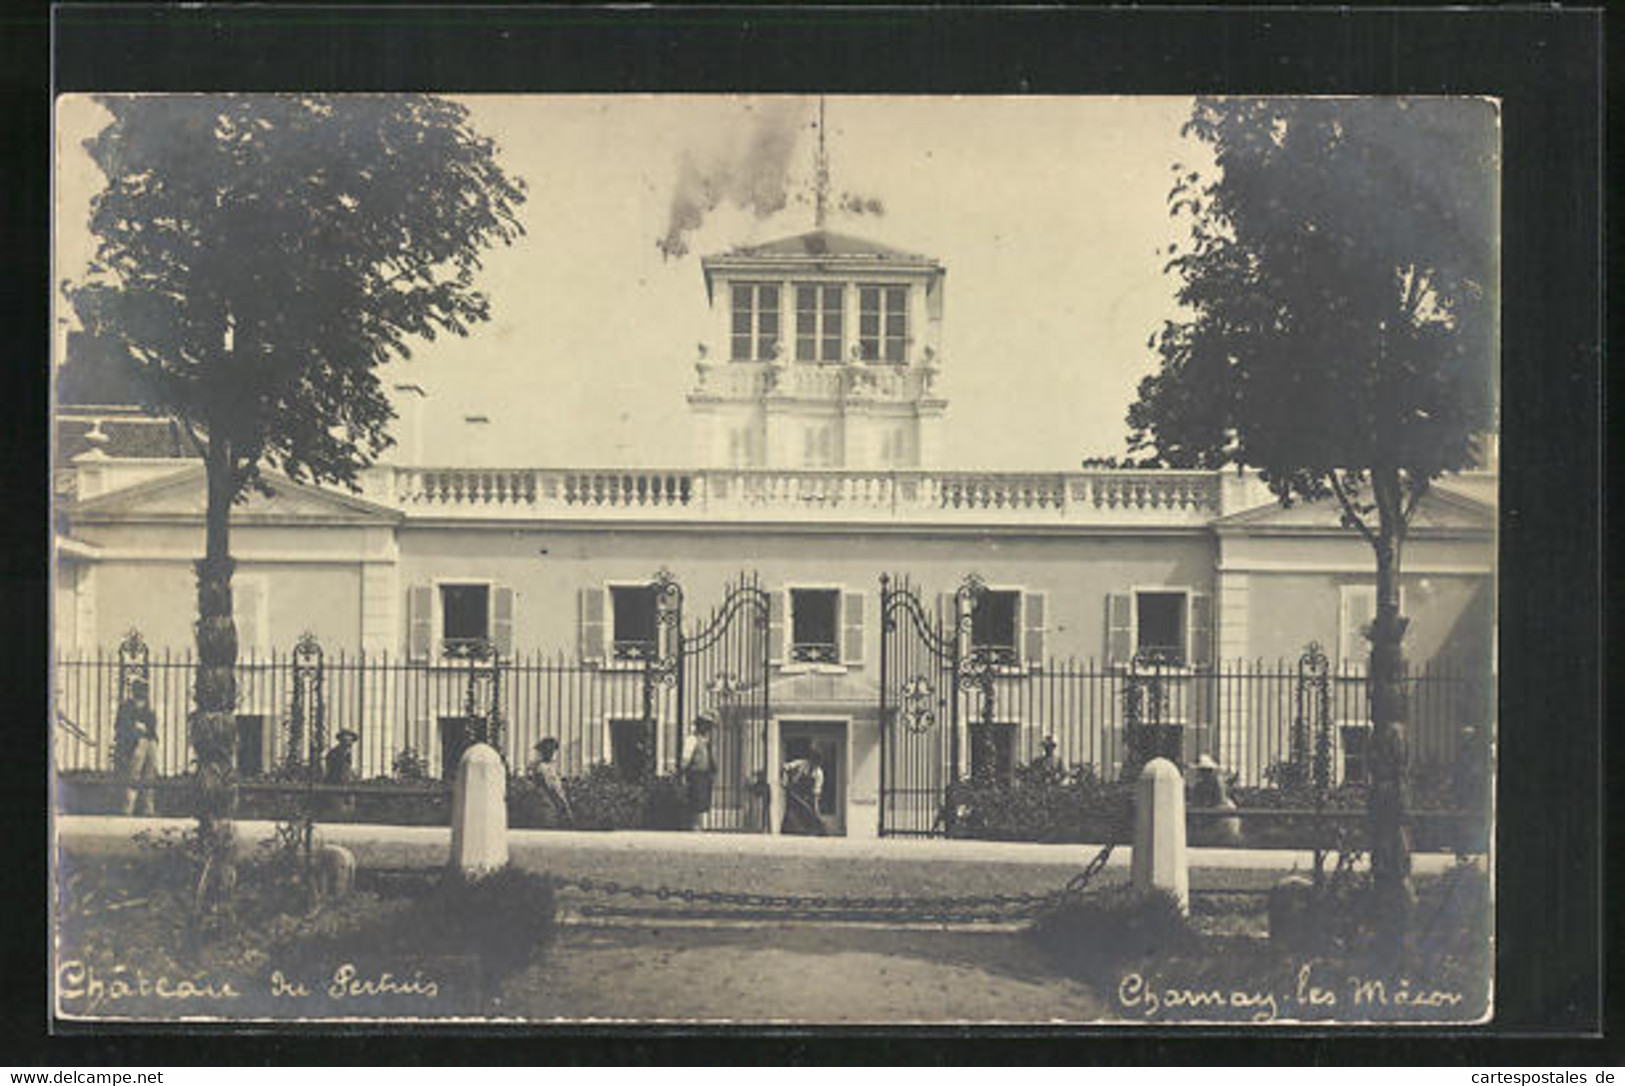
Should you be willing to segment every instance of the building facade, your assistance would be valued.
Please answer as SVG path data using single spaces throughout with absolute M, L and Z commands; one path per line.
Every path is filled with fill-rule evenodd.
M 698 360 L 689 402 L 699 468 L 449 468 L 386 462 L 368 470 L 358 495 L 273 479 L 274 493 L 234 509 L 235 603 L 241 657 L 242 762 L 273 763 L 287 710 L 286 655 L 305 633 L 324 647 L 333 717 L 362 732 L 362 773 L 385 773 L 402 750 L 420 751 L 437 773 L 454 760 L 471 703 L 471 651 L 490 644 L 499 663 L 506 755 L 520 766 L 540 736 L 557 735 L 567 770 L 602 761 L 670 771 L 691 742 L 686 724 L 705 708 L 720 713 L 724 775 L 714 827 L 767 830 L 777 824 L 779 763 L 817 749 L 829 765 L 826 819 L 837 833 L 918 832 L 947 780 L 973 772 L 1006 772 L 1054 736 L 1064 761 L 1114 774 L 1126 760 L 1127 694 L 1147 660 L 1161 675 L 1156 711 L 1181 729 L 1181 754 L 1208 753 L 1252 780 L 1291 755 L 1292 672 L 1313 641 L 1330 664 L 1339 728 L 1357 728 L 1373 594 L 1371 549 L 1324 504 L 1281 508 L 1254 476 L 1225 471 L 964 472 L 938 469 L 945 269 L 937 262 L 823 230 L 703 261 L 717 335 Z M 200 462 L 116 441 L 94 412 L 77 421 L 61 474 L 55 621 L 60 699 L 81 730 L 96 735 L 117 691 L 86 687 L 76 667 L 137 629 L 150 651 L 184 655 L 190 645 L 205 492 Z M 1443 711 L 1436 728 L 1487 727 L 1493 654 L 1494 474 L 1473 472 L 1440 483 L 1418 509 L 1405 554 L 1406 653 L 1416 668 L 1444 667 L 1480 691 Z M 167 714 L 166 767 L 184 770 L 184 687 Z M 926 666 L 899 640 L 916 614 L 937 651 Z M 73 738 L 58 748 L 62 765 L 97 765 L 105 749 Z M 421 427 L 424 394 L 401 389 L 402 426 Z M 660 588 L 679 585 L 681 614 L 669 619 Z M 911 716 L 909 697 L 930 688 L 933 711 Z M 953 677 L 973 658 L 991 664 L 986 676 Z

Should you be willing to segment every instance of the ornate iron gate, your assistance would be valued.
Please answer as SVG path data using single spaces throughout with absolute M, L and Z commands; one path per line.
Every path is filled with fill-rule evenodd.
M 938 836 L 951 831 L 955 811 L 948 801 L 951 787 L 963 778 L 964 746 L 961 730 L 962 715 L 991 724 L 999 649 L 973 647 L 970 635 L 975 608 L 986 590 L 981 578 L 970 573 L 952 595 L 944 598 L 933 611 L 924 604 L 917 588 L 906 578 L 881 575 L 881 645 L 879 678 L 880 740 L 880 834 L 890 836 Z
M 774 623 L 778 620 L 771 594 L 762 588 L 756 575 L 742 576 L 729 587 L 722 602 L 687 632 L 680 624 L 681 590 L 667 574 L 656 580 L 657 612 L 662 631 L 672 630 L 674 644 L 662 665 L 646 672 L 645 703 L 653 705 L 651 681 L 677 684 L 676 758 L 679 763 L 684 754 L 684 726 L 704 711 L 716 719 L 711 744 L 717 767 L 710 808 L 701 825 L 708 830 L 766 832 L 770 815 L 770 755 L 768 730 L 771 717 L 770 662 Z

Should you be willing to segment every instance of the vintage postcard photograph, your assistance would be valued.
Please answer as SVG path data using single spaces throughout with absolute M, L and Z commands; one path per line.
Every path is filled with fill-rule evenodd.
M 55 105 L 51 1005 L 63 1023 L 480 1021 L 788 1025 L 1410 1026 L 1492 1021 L 1501 108 L 1489 98 L 281 94 L 64 94 Z

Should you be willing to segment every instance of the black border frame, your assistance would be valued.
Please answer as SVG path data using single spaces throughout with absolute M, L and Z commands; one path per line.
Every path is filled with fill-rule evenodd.
M 662 1031 L 492 1030 L 471 1047 L 464 1031 L 278 1037 L 114 1030 L 46 1036 L 43 913 L 4 910 L 10 1034 L 6 1062 L 72 1063 L 319 1062 L 959 1062 L 1247 1062 L 1518 1063 L 1606 1059 L 1619 1048 L 1599 1038 L 1602 977 L 1603 600 L 1625 597 L 1603 567 L 1602 222 L 1603 25 L 1601 11 L 1568 9 L 977 9 L 962 7 L 435 8 L 414 6 L 161 8 L 148 5 L 72 5 L 0 17 L 0 67 L 11 99 L 5 146 L 14 160 L 48 147 L 50 91 L 96 90 L 781 91 L 789 92 L 1490 94 L 1504 101 L 1501 602 L 1500 933 L 1496 1023 L 1468 1030 L 1293 1032 L 1069 1030 Z M 44 720 L 48 539 L 44 489 L 12 484 L 41 511 L 14 501 L 2 568 L 23 599 L 22 650 L 4 656 L 5 690 L 37 691 L 20 716 Z M 5 295 L 18 355 L 7 370 L 15 480 L 46 480 L 48 303 L 37 278 L 23 277 Z M 6 252 L 25 251 L 47 267 L 49 168 L 30 170 L 12 194 Z M 15 808 L 43 819 L 45 745 L 13 740 L 22 756 L 0 762 Z M 44 821 L 11 827 L 13 853 L 38 859 L 16 871 L 22 886 L 45 885 Z

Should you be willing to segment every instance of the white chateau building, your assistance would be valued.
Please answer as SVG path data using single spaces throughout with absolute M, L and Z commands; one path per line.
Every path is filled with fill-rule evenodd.
M 779 762 L 818 749 L 827 765 L 824 813 L 831 830 L 856 835 L 931 831 L 944 784 L 956 775 L 1007 773 L 1054 736 L 1062 762 L 1120 773 L 1137 723 L 1168 725 L 1182 757 L 1210 754 L 1251 782 L 1303 750 L 1292 739 L 1300 658 L 1314 641 L 1329 659 L 1340 773 L 1356 774 L 1366 625 L 1373 614 L 1372 551 L 1328 506 L 1280 507 L 1253 476 L 1231 472 L 1146 470 L 952 471 L 938 469 L 947 403 L 938 392 L 946 270 L 939 262 L 824 229 L 707 258 L 701 263 L 716 334 L 698 359 L 688 402 L 700 467 L 479 469 L 387 461 L 367 471 L 362 496 L 283 481 L 234 510 L 235 602 L 242 656 L 240 769 L 251 774 L 280 759 L 291 703 L 288 652 L 308 632 L 324 650 L 326 726 L 359 730 L 363 775 L 385 774 L 408 747 L 443 773 L 468 722 L 469 646 L 490 641 L 500 661 L 504 753 L 517 768 L 544 734 L 558 737 L 567 774 L 606 760 L 634 772 L 671 771 L 692 741 L 688 725 L 701 709 L 717 712 L 723 768 L 710 827 L 761 831 L 777 825 Z M 147 644 L 168 772 L 186 770 L 184 665 L 196 602 L 192 562 L 203 550 L 204 474 L 161 423 L 114 410 L 64 410 L 59 417 L 56 625 L 59 710 L 73 726 L 57 738 L 63 768 L 105 766 L 117 693 L 105 664 L 132 628 Z M 1444 480 L 1419 507 L 1405 554 L 1406 652 L 1421 676 L 1413 692 L 1415 759 L 1447 759 L 1459 728 L 1491 724 L 1495 475 L 1481 471 Z M 397 388 L 405 451 L 430 404 L 421 388 Z M 1130 693 L 1148 659 L 1162 676 L 1153 706 Z M 649 587 L 662 570 L 681 588 L 681 616 L 663 623 L 674 599 Z M 954 603 L 972 573 L 980 588 Z

